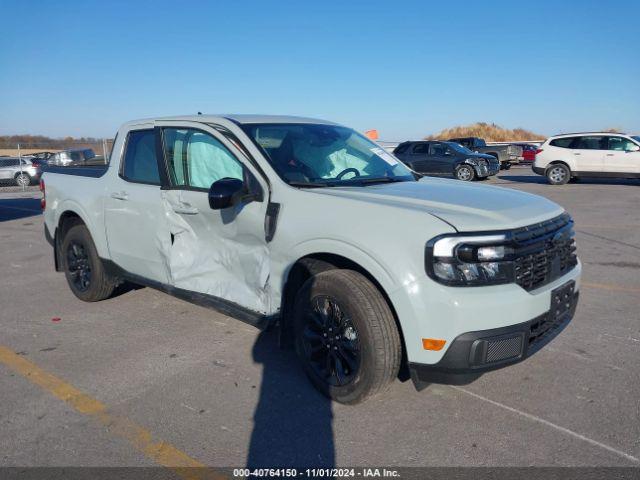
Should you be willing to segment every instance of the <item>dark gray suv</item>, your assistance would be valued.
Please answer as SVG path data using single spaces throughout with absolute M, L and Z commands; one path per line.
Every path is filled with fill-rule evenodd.
M 442 141 L 406 141 L 397 146 L 393 152 L 395 156 L 416 172 L 428 175 L 452 175 L 459 180 L 470 181 L 476 178 L 481 179 L 497 174 L 500 168 L 500 164 L 496 158 L 490 155 L 476 153 L 457 143 Z

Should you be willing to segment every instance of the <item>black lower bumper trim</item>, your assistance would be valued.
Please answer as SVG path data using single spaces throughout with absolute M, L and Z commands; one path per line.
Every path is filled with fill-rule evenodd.
M 435 364 L 425 364 L 409 363 L 409 369 L 413 383 L 419 391 L 431 383 L 438 383 L 458 385 L 468 384 L 479 378 L 483 373 L 508 366 L 522 361 L 540 350 L 561 332 L 573 318 L 578 301 L 579 293 L 572 290 L 569 310 L 557 317 L 553 309 L 529 321 L 505 327 L 464 333 L 455 338 L 441 360 Z M 573 288 L 572 284 L 567 286 Z
M 539 175 L 545 175 L 545 169 L 541 167 L 539 167 L 532 165 L 532 168 L 533 172 Z

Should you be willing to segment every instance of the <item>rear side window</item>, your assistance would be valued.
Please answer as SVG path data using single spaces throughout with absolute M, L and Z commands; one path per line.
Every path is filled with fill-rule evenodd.
M 584 136 L 582 137 L 576 137 L 574 142 L 572 143 L 571 148 L 577 149 L 598 150 L 607 150 L 606 138 L 599 136 Z
M 429 144 L 423 143 L 421 143 L 414 146 L 412 153 L 417 154 L 428 154 Z
M 576 137 L 566 137 L 562 138 L 558 138 L 550 141 L 550 145 L 555 147 L 566 148 L 570 148 L 575 139 L 576 141 Z
M 160 185 L 160 180 L 156 155 L 154 130 L 138 130 L 129 132 L 127 140 L 122 177 L 127 180 L 133 182 Z

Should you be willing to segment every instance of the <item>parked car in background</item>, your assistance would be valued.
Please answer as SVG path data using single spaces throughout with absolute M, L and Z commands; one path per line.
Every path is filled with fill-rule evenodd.
M 308 378 L 324 395 L 346 404 L 358 403 L 383 390 L 397 377 L 403 358 L 418 390 L 433 382 L 469 383 L 486 372 L 522 361 L 541 349 L 572 320 L 579 296 L 581 266 L 575 254 L 572 219 L 562 207 L 542 197 L 514 190 L 418 176 L 380 146 L 350 128 L 322 120 L 294 117 L 245 115 L 223 116 L 196 115 L 131 121 L 120 128 L 109 165 L 46 168 L 41 183 L 46 238 L 52 244 L 55 268 L 65 274 L 70 289 L 80 300 L 93 302 L 108 298 L 122 281 L 150 286 L 265 328 L 277 320 L 283 342 L 293 344 Z
M 5 183 L 14 183 L 20 186 L 27 186 L 40 180 L 41 170 L 35 167 L 29 159 L 22 159 L 15 157 L 0 157 L 0 182 Z
M 519 163 L 523 158 L 523 153 L 522 148 L 514 145 L 487 145 L 484 139 L 476 137 L 449 138 L 447 141 L 457 143 L 467 148 L 472 151 L 479 153 L 484 153 L 495 157 L 500 163 L 500 168 L 504 170 L 510 169 L 511 165 Z
M 640 136 L 631 136 L 624 134 L 614 134 L 605 132 L 565 134 L 551 137 L 544 142 L 536 152 L 536 156 L 532 168 L 535 173 L 546 176 L 550 184 L 557 185 L 565 184 L 571 180 L 583 177 L 605 177 L 640 178 Z
M 28 155 L 32 160 L 34 159 L 38 159 L 42 161 L 47 161 L 51 156 L 55 154 L 55 152 L 49 151 L 42 151 L 44 152 L 40 152 L 32 153 Z
M 413 170 L 419 173 L 429 175 L 452 175 L 459 180 L 468 181 L 487 178 L 498 173 L 499 169 L 499 161 L 494 157 L 489 155 L 476 153 L 457 143 L 438 141 L 406 141 L 397 146 L 393 151 L 394 155 Z
M 538 145 L 531 144 L 527 143 L 516 143 L 511 145 L 520 146 L 523 150 L 523 159 L 520 163 L 533 163 L 535 159 L 536 150 L 538 149 Z
M 97 161 L 97 157 L 93 149 L 87 148 L 77 148 L 75 149 L 69 149 L 55 153 L 48 158 L 48 164 L 58 166 L 80 165 L 85 164 L 91 164 Z M 102 161 L 98 163 L 105 163 Z

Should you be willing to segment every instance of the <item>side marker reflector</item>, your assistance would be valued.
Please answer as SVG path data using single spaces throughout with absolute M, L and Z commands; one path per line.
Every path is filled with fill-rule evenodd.
M 446 340 L 439 339 L 423 338 L 422 341 L 423 347 L 425 350 L 429 350 L 436 351 L 442 350 L 446 343 Z

